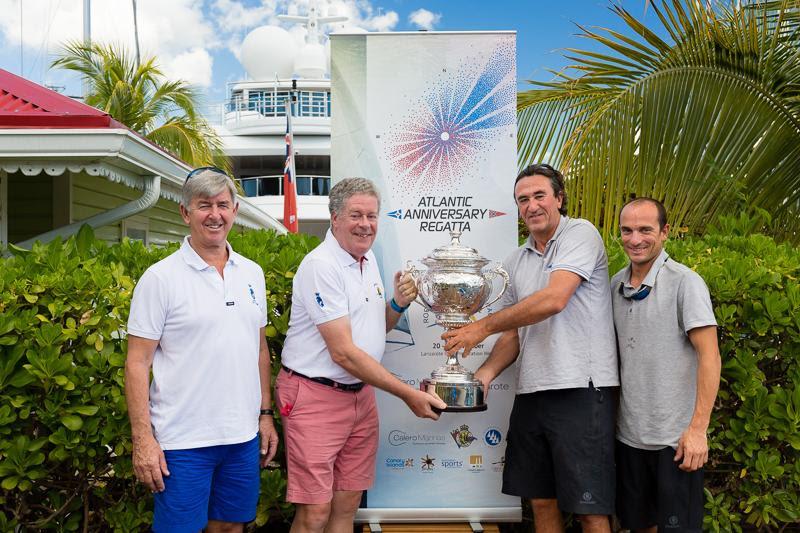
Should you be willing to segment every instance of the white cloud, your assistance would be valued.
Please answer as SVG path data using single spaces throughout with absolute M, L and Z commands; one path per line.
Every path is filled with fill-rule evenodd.
M 248 31 L 271 21 L 276 13 L 277 0 L 263 0 L 261 5 L 254 7 L 246 7 L 240 0 L 214 0 L 212 5 L 213 19 L 223 32 L 233 32 L 245 30 Z
M 142 57 L 154 56 L 168 79 L 184 79 L 201 88 L 210 88 L 214 83 L 215 61 L 225 61 L 220 51 L 227 49 L 238 59 L 241 44 L 249 31 L 265 24 L 282 26 L 302 45 L 306 31 L 303 25 L 278 21 L 277 15 L 284 13 L 304 14 L 308 12 L 309 0 L 137 0 L 137 7 L 140 50 Z M 49 65 L 61 49 L 61 43 L 82 39 L 82 3 L 78 0 L 0 0 L 0 67 L 19 73 L 19 45 L 23 46 L 24 67 L 22 75 L 40 83 L 53 82 L 79 85 L 77 76 L 60 70 L 48 70 Z M 364 31 L 390 31 L 400 22 L 397 12 L 374 7 L 377 0 L 324 0 L 319 2 L 322 15 L 348 16 L 348 22 L 322 25 L 324 35 L 335 30 Z M 92 37 L 93 41 L 120 45 L 133 55 L 135 47 L 132 4 L 130 0 L 95 0 L 92 4 Z M 218 67 L 224 73 L 239 67 L 226 64 Z M 431 24 L 436 24 L 438 15 L 434 15 Z
M 141 57 L 155 55 L 165 75 L 171 79 L 185 78 L 206 85 L 210 84 L 210 51 L 222 44 L 212 25 L 204 16 L 201 3 L 191 0 L 138 0 L 137 12 Z M 59 52 L 62 43 L 83 38 L 82 2 L 73 1 L 67 2 L 52 0 L 24 0 L 20 10 L 20 0 L 0 0 L 0 32 L 5 42 L 18 47 L 21 39 L 25 50 L 25 75 L 36 81 L 35 61 L 47 66 Z M 91 37 L 93 41 L 119 45 L 134 54 L 135 44 L 132 3 L 128 0 L 106 0 L 92 3 Z M 186 54 L 197 54 L 197 49 L 205 49 L 207 60 L 198 61 L 193 65 L 178 59 Z M 172 65 L 180 65 L 180 72 L 172 72 Z
M 348 17 L 348 21 L 329 25 L 328 31 L 346 31 L 355 30 L 388 31 L 392 30 L 399 21 L 399 15 L 394 11 L 383 12 L 372 7 L 371 1 L 363 0 L 330 0 L 327 12 L 335 15 Z
M 432 12 L 426 9 L 422 8 L 412 12 L 409 16 L 409 22 L 417 26 L 421 29 L 428 30 L 433 30 L 436 24 L 438 24 L 441 18 L 441 14 Z
M 182 53 L 174 57 L 169 63 L 164 65 L 163 70 L 170 72 L 172 78 L 177 79 L 182 79 L 194 86 L 209 87 L 212 82 L 212 70 L 213 60 L 207 50 L 200 48 Z

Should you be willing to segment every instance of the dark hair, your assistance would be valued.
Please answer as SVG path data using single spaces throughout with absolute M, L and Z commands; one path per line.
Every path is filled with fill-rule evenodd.
M 663 203 L 658 200 L 648 197 L 637 197 L 627 202 L 622 209 L 628 206 L 643 203 L 649 203 L 657 208 L 657 215 L 659 226 L 659 230 L 662 230 L 667 224 L 667 212 Z M 621 222 L 621 216 L 622 210 L 620 210 L 620 224 Z
M 515 182 L 514 189 L 519 181 L 524 178 L 539 175 L 549 179 L 555 196 L 561 197 L 562 201 L 559 213 L 563 215 L 567 215 L 567 198 L 565 192 L 564 176 L 560 172 L 548 164 L 541 163 L 539 164 L 532 164 L 524 168 L 518 175 Z

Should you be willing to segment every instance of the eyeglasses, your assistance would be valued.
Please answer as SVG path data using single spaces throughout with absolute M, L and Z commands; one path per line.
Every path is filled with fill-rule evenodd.
M 189 172 L 185 180 L 187 181 L 198 174 L 204 171 L 211 171 L 219 173 L 227 176 L 227 172 L 215 166 L 203 166 L 205 167 L 200 167 L 193 170 Z

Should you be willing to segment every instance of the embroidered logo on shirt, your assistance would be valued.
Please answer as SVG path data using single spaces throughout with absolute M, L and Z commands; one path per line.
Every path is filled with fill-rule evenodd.
M 375 283 L 374 286 L 379 297 L 382 298 L 383 298 L 382 290 L 380 285 L 377 283 Z
M 251 298 L 253 304 L 258 305 L 258 302 L 256 298 L 255 292 L 251 284 L 248 284 L 248 287 Z
M 317 303 L 321 309 L 325 305 L 323 300 L 319 293 L 315 293 L 315 298 Z

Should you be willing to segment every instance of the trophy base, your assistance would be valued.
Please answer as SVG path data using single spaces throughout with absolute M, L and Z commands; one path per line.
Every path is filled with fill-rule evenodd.
M 421 390 L 435 395 L 442 399 L 448 406 L 444 409 L 435 411 L 440 412 L 480 412 L 487 410 L 487 405 L 484 400 L 485 395 L 483 385 L 480 381 L 472 379 L 468 379 L 459 382 L 447 381 L 441 381 L 434 378 L 427 378 L 422 380 L 420 386 Z

